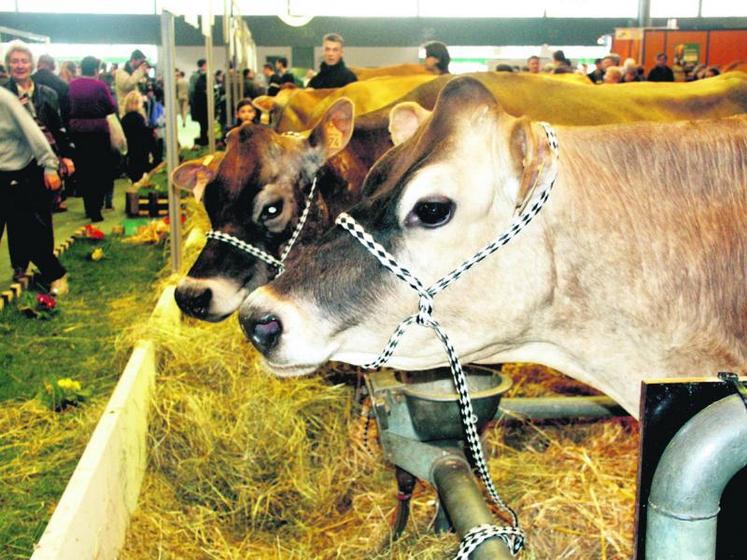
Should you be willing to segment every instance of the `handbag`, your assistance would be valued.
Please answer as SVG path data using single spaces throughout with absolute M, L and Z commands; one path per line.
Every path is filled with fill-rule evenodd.
M 106 118 L 108 126 L 110 141 L 112 149 L 118 151 L 122 156 L 126 155 L 128 150 L 126 138 L 119 119 L 117 113 L 109 113 Z

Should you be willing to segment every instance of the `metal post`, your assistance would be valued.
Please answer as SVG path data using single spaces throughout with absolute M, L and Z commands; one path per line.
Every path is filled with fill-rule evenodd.
M 651 4 L 651 0 L 638 0 L 638 27 L 650 27 L 651 25 L 650 8 Z
M 230 0 L 224 0 L 223 29 L 223 39 L 225 46 L 225 58 L 226 56 L 224 83 L 225 101 L 226 126 L 230 127 L 234 124 L 233 119 L 233 108 L 235 101 L 233 98 L 233 86 L 234 80 L 231 74 L 232 59 L 231 46 L 231 26 L 232 22 L 231 9 L 232 6 Z
M 466 461 L 452 455 L 437 461 L 433 468 L 432 474 L 441 502 L 444 506 L 457 534 L 461 537 L 475 527 L 485 524 L 495 524 L 495 520 L 487 506 Z M 483 542 L 471 555 L 472 560 L 512 560 L 512 555 L 503 541 L 496 538 L 492 538 Z
M 215 105 L 214 82 L 213 42 L 211 34 L 205 36 L 206 60 L 207 69 L 206 84 L 207 104 L 208 144 L 210 153 L 214 154 L 216 150 L 215 135 Z
M 180 193 L 176 188 L 171 175 L 178 165 L 178 149 L 176 107 L 174 24 L 174 15 L 166 10 L 163 10 L 161 16 L 161 41 L 163 49 L 164 59 L 161 64 L 164 83 L 165 127 L 164 131 L 165 135 L 166 161 L 167 166 L 170 233 L 170 239 L 171 267 L 173 272 L 179 271 L 181 267 L 182 250 Z

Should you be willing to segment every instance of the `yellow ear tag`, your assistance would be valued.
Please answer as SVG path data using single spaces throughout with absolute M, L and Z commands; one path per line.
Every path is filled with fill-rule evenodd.
M 331 122 L 327 123 L 325 129 L 326 135 L 328 142 L 328 147 L 331 149 L 340 149 L 342 146 L 342 132 Z

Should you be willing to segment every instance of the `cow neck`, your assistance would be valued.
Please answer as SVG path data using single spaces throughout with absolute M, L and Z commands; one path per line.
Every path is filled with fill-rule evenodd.
M 219 231 L 213 230 L 208 231 L 206 235 L 207 239 L 212 239 L 224 242 L 253 256 L 276 268 L 277 272 L 276 276 L 280 276 L 285 270 L 284 262 L 298 238 L 307 220 L 317 185 L 317 178 L 315 175 L 308 194 L 305 201 L 304 209 L 297 223 L 291 236 L 279 258 L 276 258 L 264 250 L 227 233 Z
M 373 362 L 363 365 L 367 369 L 379 368 L 389 360 L 408 327 L 414 323 L 433 330 L 445 349 L 458 396 L 461 418 L 473 466 L 478 472 L 492 500 L 511 515 L 513 525 L 504 527 L 484 525 L 475 528 L 463 536 L 456 559 L 466 559 L 485 539 L 497 537 L 504 541 L 513 555 L 517 555 L 523 546 L 525 536 L 519 525 L 517 515 L 500 497 L 490 476 L 484 457 L 476 425 L 477 419 L 472 406 L 465 376 L 457 352 L 443 328 L 432 316 L 434 296 L 453 283 L 466 272 L 510 241 L 532 221 L 546 203 L 558 173 L 559 148 L 556 133 L 547 123 L 539 122 L 546 134 L 551 158 L 539 158 L 539 162 L 530 162 L 532 183 L 520 190 L 527 192 L 529 200 L 518 205 L 516 214 L 507 230 L 469 259 L 427 288 L 414 274 L 398 263 L 396 259 L 347 213 L 341 213 L 335 222 L 353 235 L 384 267 L 417 292 L 419 297 L 418 312 L 402 321 L 390 338 L 385 349 Z

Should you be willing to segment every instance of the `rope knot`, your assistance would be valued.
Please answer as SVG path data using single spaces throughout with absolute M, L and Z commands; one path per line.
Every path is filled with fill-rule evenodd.
M 419 310 L 416 319 L 416 324 L 423 326 L 431 326 L 434 322 L 432 317 L 433 305 L 433 296 L 427 292 L 419 292 L 419 301 L 418 306 Z

